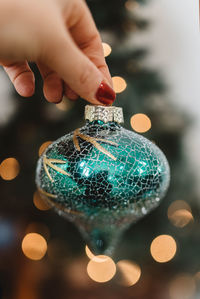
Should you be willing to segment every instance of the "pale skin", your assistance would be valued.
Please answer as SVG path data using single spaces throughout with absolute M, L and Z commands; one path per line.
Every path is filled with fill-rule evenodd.
M 35 62 L 37 65 L 43 78 L 44 84 L 43 88 L 45 98 L 50 102 L 56 103 L 61 101 L 64 95 L 73 100 L 80 96 L 93 104 L 100 104 L 95 97 L 96 92 L 102 80 L 112 87 L 112 80 L 106 63 L 104 58 L 100 35 L 96 27 L 90 12 L 84 0 L 0 0 L 0 63 L 4 68 L 18 93 L 24 97 L 29 97 L 34 94 L 35 86 L 35 80 L 34 75 L 29 66 L 28 62 Z

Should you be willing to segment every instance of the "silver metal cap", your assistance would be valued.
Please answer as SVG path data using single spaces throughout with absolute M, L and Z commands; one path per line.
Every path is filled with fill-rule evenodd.
M 105 123 L 110 122 L 114 122 L 112 121 L 119 123 L 119 124 L 124 122 L 123 113 L 123 111 L 121 107 L 109 106 L 88 105 L 86 105 L 85 108 L 85 120 L 89 120 L 91 122 L 95 120 L 101 120 Z

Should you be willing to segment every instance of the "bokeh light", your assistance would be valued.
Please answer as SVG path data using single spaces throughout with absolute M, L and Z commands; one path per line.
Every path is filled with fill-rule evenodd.
M 190 206 L 184 201 L 182 200 L 176 200 L 169 206 L 167 214 L 168 214 L 168 218 L 173 225 L 177 227 L 183 228 L 184 227 L 188 224 L 194 220 L 193 215 L 192 215 Z
M 173 202 L 172 202 L 169 207 L 168 210 L 168 216 L 169 216 L 175 212 L 176 211 L 181 209 L 185 209 L 191 212 L 191 209 L 189 205 L 186 201 L 182 200 L 177 200 Z
M 188 224 L 194 220 L 193 215 L 188 210 L 184 209 L 182 209 L 175 211 L 169 218 L 169 219 L 174 226 L 182 228 L 186 226 Z
M 129 287 L 135 284 L 139 281 L 141 274 L 141 269 L 139 265 L 131 261 L 127 260 L 122 260 L 118 262 L 117 263 L 117 267 L 119 270 L 121 275 L 120 276 L 119 284 Z
M 10 157 L 2 161 L 2 163 L 0 165 L 0 173 L 1 177 L 5 180 L 13 180 L 19 173 L 20 169 L 19 162 L 14 158 Z
M 110 257 L 103 255 L 99 255 L 94 257 L 89 261 L 89 262 L 87 266 L 87 272 L 90 278 L 95 281 L 101 283 L 106 282 L 112 279 L 116 272 L 116 266 L 114 262 Z
M 112 49 L 110 45 L 106 43 L 103 42 L 102 45 L 104 54 L 104 58 L 105 57 L 109 56 L 112 51 Z
M 194 276 L 195 279 L 199 281 L 200 279 L 200 271 L 198 271 Z
M 87 288 L 87 290 L 89 286 L 93 286 L 93 282 L 89 277 L 87 274 L 86 270 L 87 264 L 88 259 L 81 257 L 77 257 L 79 258 L 76 258 L 67 263 L 64 269 L 64 275 L 66 278 L 67 284 L 69 284 L 73 286 L 76 290 L 78 289 L 82 289 Z M 63 262 L 62 265 L 63 267 Z
M 69 101 L 65 95 L 60 103 L 55 105 L 56 108 L 61 111 L 65 111 L 65 112 L 69 110 L 72 106 L 72 102 Z
M 95 255 L 93 254 L 87 245 L 85 247 L 85 252 L 88 258 L 90 259 L 94 258 Z
M 45 211 L 51 209 L 51 207 L 43 200 L 38 191 L 35 191 L 33 197 L 33 202 L 36 208 L 42 211 Z
M 38 234 L 43 236 L 46 239 L 44 240 L 49 240 L 50 236 L 50 231 L 47 225 L 43 223 L 39 222 L 33 222 L 29 223 L 25 231 L 25 234 L 34 233 L 38 233 Z
M 45 239 L 39 234 L 35 233 L 28 233 L 24 238 L 22 242 L 22 250 L 25 256 L 30 259 L 33 260 L 39 260 L 43 258 L 46 253 L 47 249 L 47 243 Z
M 38 153 L 39 156 L 41 156 L 45 150 L 52 142 L 53 141 L 47 141 L 43 143 L 40 147 Z
M 169 288 L 169 294 L 170 299 L 190 299 L 194 298 L 196 287 L 194 278 L 191 275 L 187 274 L 180 274 L 174 278 L 170 283 Z
M 132 116 L 130 121 L 132 129 L 136 131 L 136 132 L 143 133 L 148 132 L 146 131 L 150 130 L 151 126 L 151 122 L 150 118 L 146 115 L 141 113 L 137 113 L 139 114 L 136 114 Z
M 153 240 L 151 244 L 150 249 L 151 254 L 155 261 L 156 261 L 160 263 L 164 263 L 170 261 L 175 256 L 177 248 L 176 242 L 172 236 L 168 235 L 160 235 Z
M 112 76 L 113 88 L 116 93 L 120 93 L 124 91 L 125 90 L 127 86 L 126 82 L 123 78 L 118 76 L 114 76 L 113 78 Z
M 138 7 L 139 7 L 139 3 L 137 1 L 133 0 L 127 0 L 125 3 L 125 5 L 126 9 L 132 12 Z

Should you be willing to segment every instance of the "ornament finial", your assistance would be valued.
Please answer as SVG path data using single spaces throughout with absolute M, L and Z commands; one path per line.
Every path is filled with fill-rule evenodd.
M 123 111 L 121 107 L 109 106 L 90 105 L 89 105 L 86 105 L 85 110 L 85 119 L 90 121 L 91 122 L 95 120 L 101 120 L 106 123 L 111 122 L 116 122 L 120 124 L 124 122 L 123 113 Z

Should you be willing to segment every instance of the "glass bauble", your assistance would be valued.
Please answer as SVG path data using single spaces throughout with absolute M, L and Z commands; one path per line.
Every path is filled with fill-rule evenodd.
M 169 168 L 167 160 L 161 150 L 152 142 L 140 135 L 125 129 L 119 124 L 123 121 L 122 109 L 118 107 L 93 106 L 87 105 L 85 114 L 86 123 L 83 127 L 58 139 L 48 147 L 38 161 L 36 176 L 36 183 L 41 196 L 53 206 L 59 213 L 64 215 L 76 224 L 92 251 L 96 254 L 104 253 L 110 254 L 120 234 L 132 223 L 144 216 L 157 206 L 165 194 L 169 184 Z

